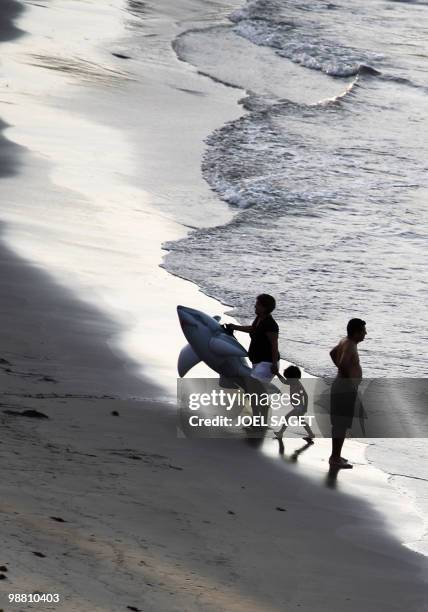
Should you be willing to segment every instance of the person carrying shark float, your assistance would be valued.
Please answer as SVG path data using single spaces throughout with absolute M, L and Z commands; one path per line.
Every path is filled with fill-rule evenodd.
M 271 296 L 263 294 L 258 296 L 255 305 L 256 317 L 251 326 L 219 325 L 220 317 L 212 317 L 200 311 L 181 305 L 177 306 L 177 312 L 182 329 L 188 343 L 180 352 L 177 365 L 179 376 L 183 377 L 196 365 L 202 361 L 220 375 L 219 383 L 221 387 L 239 387 L 252 395 L 251 404 L 254 415 L 265 417 L 268 407 L 258 398 L 266 396 L 268 384 L 278 372 L 279 353 L 278 348 L 278 326 L 271 314 L 275 307 L 275 299 Z M 232 334 L 234 329 L 250 333 L 251 341 L 248 353 Z M 252 369 L 248 365 L 246 356 L 250 358 Z
M 279 326 L 271 314 L 276 306 L 275 298 L 267 294 L 261 294 L 256 298 L 255 309 L 256 316 L 251 325 L 245 326 L 230 324 L 226 326 L 229 330 L 249 333 L 251 340 L 248 352 L 248 356 L 252 364 L 251 376 L 263 382 L 271 382 L 274 377 L 279 372 L 278 367 L 280 357 L 278 347 Z

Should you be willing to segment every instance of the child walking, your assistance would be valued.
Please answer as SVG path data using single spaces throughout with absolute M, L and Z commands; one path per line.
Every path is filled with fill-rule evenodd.
M 281 381 L 290 386 L 290 393 L 291 403 L 293 407 L 291 411 L 286 416 L 287 421 L 292 416 L 300 417 L 306 414 L 308 406 L 308 395 L 301 382 L 301 370 L 296 366 L 290 366 L 283 371 L 284 380 L 278 375 Z M 315 436 L 309 424 L 305 423 L 303 426 L 308 435 L 303 438 L 308 444 L 313 444 L 313 440 Z M 275 437 L 279 440 L 282 440 L 283 435 L 287 427 L 284 423 L 278 432 L 274 432 Z M 296 395 L 300 397 L 300 402 L 293 404 L 293 399 Z

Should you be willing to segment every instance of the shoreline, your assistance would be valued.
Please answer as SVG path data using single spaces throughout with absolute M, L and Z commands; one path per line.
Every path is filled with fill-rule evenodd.
M 177 439 L 174 415 L 151 401 L 134 401 L 121 398 L 158 396 L 160 390 L 145 379 L 129 375 L 139 367 L 112 348 L 110 339 L 120 333 L 120 325 L 49 280 L 39 267 L 3 250 L 3 277 L 12 283 L 3 286 L 9 299 L 3 347 L 12 346 L 0 373 L 6 400 L 2 410 L 36 409 L 50 417 L 36 422 L 2 411 L 2 424 L 8 435 L 0 446 L 3 462 L 9 466 L 3 485 L 5 532 L 8 577 L 15 589 L 64 589 L 67 610 L 113 610 L 142 605 L 153 609 L 260 610 L 296 609 L 304 604 L 314 610 L 331 610 L 333 592 L 323 581 L 305 590 L 305 578 L 325 572 L 325 551 L 332 549 L 344 561 L 344 542 L 349 549 L 356 575 L 343 568 L 337 596 L 347 609 L 379 610 L 378 590 L 392 597 L 390 610 L 415 609 L 426 592 L 413 573 L 426 567 L 416 554 L 407 552 L 387 530 L 382 516 L 368 510 L 376 530 L 369 536 L 361 517 L 367 516 L 365 501 L 337 492 L 343 505 L 339 510 L 329 488 L 315 487 L 310 478 L 315 464 L 302 458 L 300 474 L 243 444 Z M 272 561 L 271 574 L 260 578 L 266 558 Z M 387 565 L 366 571 L 375 558 L 383 563 Z M 188 295 L 195 297 L 201 292 L 187 283 Z M 278 543 L 278 533 L 287 533 L 283 548 Z M 57 515 L 67 521 L 63 524 L 49 517 Z M 176 285 L 177 294 L 183 291 L 183 281 Z M 202 303 L 213 306 L 216 302 L 200 298 Z M 46 558 L 34 557 L 34 551 L 46 554 Z M 325 467 L 320 461 L 316 480 Z M 87 499 L 81 499 L 82 480 Z M 122 389 L 118 397 L 112 394 L 112 389 Z M 317 525 L 312 524 L 314 510 L 317 514 Z M 338 571 L 328 558 L 331 571 Z M 390 582 L 395 575 L 398 587 Z M 404 584 L 410 591 L 400 592 Z M 373 551 L 373 541 L 380 547 Z
M 195 284 L 174 277 L 160 266 L 164 242 L 183 238 L 189 231 L 185 218 L 176 219 L 170 206 L 175 203 L 170 190 L 185 187 L 196 201 L 200 223 L 206 219 L 216 197 L 200 176 L 198 159 L 203 146 L 203 135 L 222 122 L 230 111 L 230 103 L 237 95 L 218 93 L 209 105 L 185 90 L 181 92 L 183 64 L 178 69 L 142 62 L 143 75 L 138 73 L 139 67 L 117 72 L 111 83 L 82 84 L 82 69 L 74 68 L 80 58 L 67 70 L 48 69 L 49 54 L 37 66 L 27 60 L 40 46 L 39 57 L 45 43 L 45 23 L 40 32 L 36 29 L 35 41 L 26 41 L 27 53 L 8 47 L 6 69 L 18 76 L 16 88 L 26 88 L 30 74 L 38 83 L 38 89 L 32 97 L 8 91 L 10 104 L 1 108 L 9 124 L 8 137 L 30 151 L 25 162 L 26 193 L 32 192 L 27 204 L 13 180 L 3 184 L 7 197 L 2 217 L 7 223 L 7 241 L 21 257 L 35 261 L 49 272 L 55 281 L 73 289 L 83 299 L 120 322 L 123 331 L 117 343 L 119 350 L 130 354 L 144 366 L 141 373 L 165 386 L 167 396 L 175 395 L 176 355 L 185 343 L 175 312 L 175 306 L 181 302 L 224 317 L 225 306 L 203 294 Z M 189 118 L 176 110 L 176 124 L 164 126 L 162 133 L 154 139 L 153 124 L 159 130 L 164 116 L 178 104 L 170 95 L 172 85 L 191 118 L 197 112 L 202 115 L 186 146 L 186 156 L 179 141 L 183 123 Z M 105 44 L 102 51 L 98 40 L 87 77 L 97 65 L 97 74 L 108 74 L 113 60 L 107 49 L 115 50 L 127 44 L 120 39 Z M 232 213 L 220 204 L 213 219 L 226 219 Z M 42 9 L 31 7 L 27 19 L 29 27 Z M 177 153 L 169 150 L 173 128 L 177 134 Z M 205 82 L 205 97 L 218 89 L 213 84 Z M 60 65 L 70 63 L 75 51 L 69 49 Z M 190 86 L 201 77 L 186 69 Z M 199 365 L 195 375 L 208 375 L 208 368 Z M 116 112 L 127 99 L 127 116 Z M 59 2 L 55 19 L 60 22 L 65 18 L 58 9 L 65 3 Z M 104 159 L 97 155 L 98 148 L 110 151 Z M 38 130 L 34 130 L 31 114 L 39 118 Z M 51 39 L 49 53 L 60 52 Z M 141 104 L 146 104 L 145 121 L 141 119 Z M 140 315 L 143 311 L 152 325 L 147 325 Z M 87 151 L 81 151 L 81 141 L 87 141 Z M 152 143 L 148 154 L 144 136 Z M 42 173 L 49 175 L 49 182 L 40 179 Z M 195 210 L 194 206 L 187 215 L 189 222 Z M 64 86 L 69 95 L 58 94 Z M 153 98 L 165 101 L 154 105 Z M 158 79 L 160 70 L 166 82 Z M 136 125 L 142 133 L 136 138 Z M 58 148 L 58 134 L 63 144 Z

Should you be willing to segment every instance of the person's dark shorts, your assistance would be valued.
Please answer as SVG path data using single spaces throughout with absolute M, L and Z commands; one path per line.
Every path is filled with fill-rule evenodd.
M 333 437 L 341 437 L 346 435 L 346 430 L 352 427 L 357 397 L 357 389 L 352 380 L 343 378 L 336 378 L 331 387 L 330 408 L 330 416 L 333 433 Z

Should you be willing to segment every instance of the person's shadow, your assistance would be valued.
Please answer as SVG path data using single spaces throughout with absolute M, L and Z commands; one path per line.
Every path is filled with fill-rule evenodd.
M 279 438 L 278 442 L 279 446 L 279 455 L 281 455 L 286 462 L 293 463 L 297 463 L 299 456 L 304 452 L 310 448 L 313 444 L 306 442 L 301 448 L 297 449 L 288 457 L 284 455 L 285 451 L 283 440 Z
M 326 474 L 325 484 L 328 488 L 335 489 L 337 488 L 337 477 L 340 470 L 340 468 L 334 466 L 330 466 L 327 475 Z
M 258 448 L 262 446 L 264 442 L 266 435 L 266 428 L 253 428 L 251 427 L 246 429 L 246 433 L 245 442 L 250 446 L 254 448 Z

